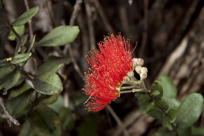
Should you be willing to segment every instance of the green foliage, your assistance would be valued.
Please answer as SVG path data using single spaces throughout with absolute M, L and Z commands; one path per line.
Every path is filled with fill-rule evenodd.
M 159 83 L 161 82 L 155 81 L 152 85 L 152 90 L 150 94 L 154 99 L 160 99 L 163 95 L 163 89 L 161 84 Z
M 32 40 L 27 49 L 27 53 L 29 53 L 33 47 L 35 42 L 35 36 L 33 36 Z
M 55 102 L 51 104 L 48 105 L 48 107 L 49 107 L 53 110 L 58 113 L 64 106 L 64 100 L 60 95 Z
M 25 53 L 23 54 L 19 54 L 13 57 L 11 63 L 14 64 L 18 64 L 26 61 L 31 57 L 31 53 Z
M 9 40 L 15 40 L 16 46 L 13 55 L 7 57 L 7 58 L 0 60 L 0 90 L 3 90 L 5 95 L 9 91 L 9 95 L 5 97 L 4 101 L 6 109 L 11 116 L 18 119 L 22 122 L 21 130 L 19 136 L 61 136 L 63 131 L 69 131 L 74 127 L 75 123 L 75 116 L 70 109 L 64 107 L 64 99 L 60 94 L 63 90 L 63 86 L 62 82 L 58 73 L 57 73 L 64 64 L 70 64 L 71 62 L 70 58 L 66 56 L 48 56 L 46 60 L 42 60 L 43 63 L 39 66 L 38 63 L 28 61 L 34 64 L 34 71 L 30 72 L 26 64 L 29 59 L 32 58 L 32 61 L 36 61 L 36 53 L 35 49 L 41 46 L 50 46 L 48 47 L 61 46 L 73 42 L 77 37 L 79 33 L 79 26 L 61 26 L 57 27 L 52 30 L 46 35 L 41 39 L 35 36 L 31 37 L 25 32 L 29 32 L 27 29 L 25 24 L 29 22 L 36 15 L 39 10 L 39 7 L 34 7 L 20 15 L 13 23 L 9 24 L 10 28 L 9 32 L 7 36 Z M 36 43 L 37 38 L 40 40 Z
M 145 113 L 149 111 L 153 106 L 154 105 L 151 98 L 148 94 L 144 94 L 136 93 L 135 95 L 138 101 L 139 109 L 140 107 L 141 112 Z
M 169 131 L 168 129 L 164 128 L 160 128 L 154 132 L 152 132 L 147 136 L 176 136 L 176 132 L 174 131 Z
M 59 112 L 59 116 L 62 123 L 62 127 L 65 131 L 66 129 L 70 130 L 74 127 L 75 121 L 75 117 L 74 116 L 68 108 L 63 107 L 59 110 L 58 114 Z
M 57 74 L 53 73 L 48 73 L 38 76 L 32 80 L 33 88 L 38 92 L 42 94 L 51 95 L 60 93 L 63 89 L 63 86 L 60 78 Z
M 176 114 L 176 122 L 178 126 L 182 128 L 186 128 L 192 126 L 198 119 L 202 112 L 203 106 L 203 96 L 197 93 L 193 93 L 185 97 L 181 104 L 180 105 Z
M 37 74 L 40 75 L 48 73 L 54 73 L 58 71 L 62 66 L 64 64 L 69 64 L 71 62 L 70 58 L 66 57 L 61 57 L 51 56 L 45 61 L 46 62 L 42 64 L 38 69 Z
M 25 12 L 16 19 L 12 24 L 14 26 L 18 26 L 23 25 L 29 21 L 30 21 L 32 17 L 36 15 L 39 10 L 39 7 L 34 7 L 29 10 Z
M 140 110 L 159 120 L 162 125 L 162 128 L 153 133 L 153 136 L 161 136 L 165 135 L 174 136 L 180 135 L 178 136 L 193 136 L 195 133 L 195 131 L 189 129 L 198 119 L 200 116 L 202 112 L 203 106 L 203 96 L 197 93 L 193 93 L 185 97 L 183 101 L 179 102 L 180 101 L 176 99 L 177 92 L 176 88 L 171 79 L 166 76 L 160 76 L 159 80 L 154 82 L 152 85 L 151 89 L 152 89 L 150 93 L 142 94 L 136 94 L 136 98 L 137 97 Z M 201 130 L 199 134 L 198 135 L 202 134 L 202 129 L 199 130 Z M 169 131 L 171 130 L 175 129 L 174 130 L 176 131 Z
M 0 68 L 0 80 L 4 78 L 4 77 L 10 73 L 15 70 L 15 67 L 10 65 L 9 66 L 1 67 Z
M 13 28 L 19 36 L 22 36 L 24 34 L 25 30 L 25 26 L 24 25 L 20 25 L 18 26 L 13 26 Z M 16 38 L 16 33 L 15 35 L 13 31 L 10 31 L 9 36 L 8 34 L 8 39 L 11 40 L 15 40 Z
M 12 89 L 10 94 L 9 95 L 8 99 L 11 99 L 16 97 L 22 94 L 27 91 L 31 88 L 28 84 L 24 83 L 20 88 L 16 89 Z
M 61 26 L 54 28 L 54 29 L 41 39 L 37 44 L 41 46 L 46 46 L 51 47 L 56 46 L 60 46 L 73 42 L 75 40 L 79 33 L 79 27 L 77 26 Z
M 163 98 L 175 98 L 177 95 L 177 90 L 175 85 L 174 85 L 172 80 L 168 77 L 163 75 L 164 76 L 160 76 L 159 79 L 159 81 L 163 89 Z
M 28 91 L 14 98 L 9 100 L 6 102 L 6 106 L 9 112 L 16 117 L 21 117 L 19 116 L 26 115 L 28 113 L 31 108 L 32 103 L 35 99 L 35 97 L 33 96 L 35 96 L 33 91 Z
M 44 105 L 39 105 L 41 106 L 36 107 L 36 109 L 32 112 L 30 116 L 25 123 L 24 123 L 19 136 L 61 136 L 61 125 L 60 119 L 54 111 L 53 111 L 49 108 Z
M 177 91 L 175 88 L 175 86 L 169 78 L 165 76 L 161 76 L 158 80 L 153 83 L 151 87 L 151 91 L 148 95 L 148 93 L 144 94 L 136 94 L 136 98 L 137 97 L 140 110 L 159 120 L 162 125 L 167 128 L 172 129 L 174 121 L 175 121 L 177 108 L 178 108 L 180 103 L 176 98 Z
M 63 90 L 63 86 L 60 78 L 56 73 L 61 67 L 63 64 L 67 64 L 70 63 L 70 59 L 67 57 L 60 57 L 50 56 L 38 69 L 36 78 L 32 79 L 33 87 L 37 92 L 48 95 L 58 94 Z
M 12 71 L 9 70 L 11 70 L 9 66 L 9 68 L 2 67 L 0 71 L 0 73 L 3 72 L 1 73 L 5 73 L 4 74 L 0 74 L 1 75 L 0 80 L 0 90 L 4 89 L 4 94 L 6 94 L 9 89 L 17 85 L 21 80 L 20 81 L 21 77 L 21 73 L 17 70 L 16 69 Z M 5 70 L 7 71 L 2 71 Z

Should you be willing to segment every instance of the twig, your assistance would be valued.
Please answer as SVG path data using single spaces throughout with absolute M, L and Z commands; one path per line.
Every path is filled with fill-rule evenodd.
M 87 66 L 88 66 L 85 60 L 85 56 L 86 56 L 90 48 L 89 47 L 90 43 L 89 45 L 89 41 L 88 38 L 89 40 L 89 35 L 87 34 L 86 23 L 84 20 L 84 18 L 82 14 L 80 14 L 77 19 L 78 24 L 80 28 L 81 36 L 81 40 L 83 44 L 82 49 L 82 56 L 83 58 L 81 60 L 82 65 L 81 65 L 83 69 L 83 70 L 87 70 Z
M 84 77 L 76 61 L 72 52 L 73 52 L 70 44 L 67 44 L 64 49 L 63 52 L 64 55 L 66 55 L 69 50 L 69 54 L 74 67 L 74 68 L 81 78 L 84 80 Z M 73 25 L 74 25 L 74 23 L 79 11 L 80 11 L 80 7 L 82 3 L 82 0 L 77 0 L 74 6 L 74 9 L 71 16 L 69 24 L 70 26 Z M 69 105 L 69 97 L 68 93 L 65 93 L 64 105 L 67 106 Z
M 129 136 L 129 134 L 124 125 L 120 119 L 116 114 L 113 109 L 109 106 L 107 106 L 107 108 L 108 110 L 116 121 L 119 126 L 120 126 L 123 131 L 125 136 Z
M 88 28 L 90 40 L 91 49 L 95 49 L 96 48 L 95 45 L 95 41 L 94 30 L 92 17 L 91 13 L 92 15 L 90 5 L 86 0 L 85 5 L 87 16 L 88 20 L 87 18 Z
M 127 9 L 123 3 L 121 4 L 120 4 L 119 8 L 119 12 L 122 28 L 123 26 L 123 30 L 127 36 L 127 37 L 131 37 L 128 35 L 131 35 L 130 32 L 131 34 L 130 29 L 130 25 L 128 21 L 129 21 L 129 17 L 127 15 Z
M 167 44 L 166 48 L 162 52 L 160 56 L 159 55 L 154 58 L 158 58 L 160 57 L 164 59 L 162 60 L 160 59 L 159 63 L 155 69 L 152 74 L 152 77 L 155 77 L 161 69 L 161 68 L 166 60 L 167 59 L 166 56 L 168 56 L 175 50 L 177 46 L 181 41 L 183 37 L 187 34 L 189 27 L 191 24 L 193 20 L 195 20 L 194 16 L 199 13 L 200 12 L 200 8 L 198 13 L 198 11 L 196 9 L 200 3 L 200 1 L 192 1 L 191 5 L 185 13 L 183 17 L 179 20 L 179 24 L 181 24 L 172 34 L 172 38 L 170 38 L 170 42 Z
M 22 39 L 21 38 L 20 36 L 9 22 L 7 22 L 7 24 L 8 26 L 15 35 L 18 40 Z
M 6 24 L 9 28 L 14 34 L 16 37 L 18 42 L 21 41 L 21 37 L 20 36 L 13 27 L 7 20 L 6 23 Z M 20 47 L 20 43 L 19 45 L 18 43 L 15 49 L 14 56 L 17 55 Z
M 74 6 L 74 9 L 70 19 L 69 25 L 74 25 L 74 23 L 78 14 L 78 12 L 79 12 L 82 1 L 83 0 L 77 0 Z
M 98 11 L 102 21 L 104 24 L 108 32 L 114 33 L 114 31 L 112 27 L 108 21 L 108 20 L 103 10 L 103 9 L 100 4 L 98 0 L 94 0 L 94 3 L 96 7 L 97 11 Z
M 52 4 L 50 0 L 47 0 L 46 4 L 49 16 L 53 26 L 57 26 L 57 23 L 56 23 L 54 15 L 53 10 Z
M 144 0 L 144 27 L 142 39 L 142 43 L 141 46 L 142 44 L 139 54 L 139 56 L 144 56 L 144 53 L 146 48 L 148 35 L 147 31 L 148 29 L 148 0 Z
M 6 109 L 4 105 L 3 99 L 0 97 L 0 105 L 3 110 L 4 114 L 1 115 L 1 117 L 7 119 L 15 125 L 17 125 L 17 126 L 21 124 L 13 117 L 12 117 Z
M 82 79 L 84 79 L 83 75 L 74 57 L 72 49 L 70 44 L 69 44 L 67 45 L 66 45 L 63 52 L 65 53 L 63 54 L 67 54 L 67 49 L 69 52 L 69 54 L 74 67 L 74 68 Z M 72 13 L 71 18 L 69 24 L 70 26 L 74 25 L 75 20 L 78 14 L 82 1 L 83 0 L 77 0 L 74 7 L 74 11 Z
M 29 20 L 28 24 L 29 38 L 30 42 L 32 42 L 33 35 L 32 22 L 30 21 Z M 27 12 L 29 9 L 29 7 L 28 0 L 24 0 L 24 2 Z
M 133 90 L 121 91 L 120 90 L 120 94 L 134 93 L 139 92 L 149 92 L 147 90 L 141 89 L 131 89 Z

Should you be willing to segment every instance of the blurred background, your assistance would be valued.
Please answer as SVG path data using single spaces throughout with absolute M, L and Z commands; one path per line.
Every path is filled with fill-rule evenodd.
M 204 0 L 28 0 L 27 6 L 24 0 L 0 0 L 0 33 L 0 59 L 11 56 L 15 50 L 15 41 L 8 41 L 6 36 L 8 32 L 1 22 L 5 20 L 12 22 L 29 7 L 39 6 L 40 10 L 36 16 L 32 20 L 32 28 L 37 40 L 54 28 L 60 25 L 78 25 L 80 29 L 80 33 L 76 41 L 70 45 L 71 49 L 67 47 L 57 47 L 53 48 L 43 47 L 36 47 L 36 54 L 38 59 L 34 63 L 40 65 L 49 55 L 62 56 L 60 55 L 68 56 L 74 59 L 74 63 L 65 65 L 59 73 L 63 82 L 64 89 L 61 95 L 61 102 L 70 109 L 71 114 L 66 118 L 72 117 L 71 125 L 64 130 L 63 135 L 68 136 L 122 136 L 124 132 L 107 109 L 96 113 L 87 112 L 84 108 L 83 103 L 87 97 L 83 94 L 82 89 L 84 85 L 84 74 L 87 70 L 88 66 L 85 58 L 90 49 L 97 49 L 97 43 L 103 40 L 104 36 L 111 34 L 121 34 L 131 42 L 131 48 L 134 49 L 134 57 L 140 57 L 144 59 L 145 65 L 148 69 L 148 82 L 152 83 L 158 76 L 162 74 L 170 76 L 176 85 L 179 92 L 179 99 L 192 92 L 198 92 L 203 94 L 204 86 Z M 112 110 L 114 111 L 131 136 L 144 136 L 149 134 L 159 127 L 155 120 L 147 115 L 141 114 L 137 108 L 137 101 L 133 94 L 122 95 L 121 98 L 111 103 Z M 0 124 L 0 136 L 14 136 L 20 134 L 21 126 L 14 126 L 10 127 L 6 122 Z M 204 115 L 199 121 L 200 126 L 204 125 Z M 30 63 L 29 72 L 33 73 L 32 63 Z

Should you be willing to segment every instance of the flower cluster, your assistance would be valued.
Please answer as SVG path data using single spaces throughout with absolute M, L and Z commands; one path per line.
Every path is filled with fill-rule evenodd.
M 135 63 L 140 63 L 141 60 L 137 61 L 133 59 L 132 54 L 130 49 L 130 45 L 129 41 L 127 41 L 120 35 L 117 36 L 111 35 L 104 38 L 104 41 L 98 44 L 99 50 L 92 50 L 87 58 L 88 63 L 90 67 L 88 72 L 86 75 L 86 85 L 84 90 L 85 94 L 89 96 L 89 97 L 85 105 L 89 111 L 96 111 L 94 112 L 101 110 L 107 106 L 110 102 L 114 100 L 120 96 L 120 90 L 117 89 L 121 87 L 125 77 L 130 73 L 137 67 L 135 66 L 141 66 L 141 64 L 137 64 Z M 145 70 L 139 70 L 140 73 Z

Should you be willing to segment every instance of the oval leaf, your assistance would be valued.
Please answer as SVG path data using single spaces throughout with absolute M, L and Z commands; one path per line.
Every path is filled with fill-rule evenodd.
M 13 29 L 21 36 L 24 34 L 25 30 L 25 26 L 24 25 L 21 25 L 17 26 L 13 26 Z M 15 35 L 13 31 L 10 31 L 9 36 L 8 34 L 8 39 L 11 40 L 15 40 L 16 38 L 16 33 Z
M 17 88 L 12 89 L 10 93 L 8 98 L 9 100 L 13 98 L 17 97 L 27 91 L 31 88 L 28 84 L 24 83 L 21 87 L 16 89 Z
M 29 21 L 30 21 L 32 17 L 36 15 L 39 10 L 39 7 L 34 7 L 29 10 L 25 12 L 16 19 L 16 20 L 12 25 L 16 26 L 23 25 Z
M 54 46 L 60 46 L 73 42 L 76 38 L 79 32 L 79 27 L 77 26 L 61 26 L 54 28 L 54 29 L 41 39 L 38 43 L 38 45 L 43 46 L 53 47 Z
M 12 99 L 11 99 L 6 102 L 6 106 L 9 112 L 16 117 L 19 117 L 23 115 L 26 115 L 29 111 L 33 102 L 35 99 L 34 94 L 33 96 L 33 91 L 29 91 L 25 92 L 22 94 Z
M 35 37 L 37 36 L 34 35 L 31 42 L 28 46 L 28 48 L 26 52 L 29 53 L 33 47 L 35 43 Z
M 159 77 L 160 84 L 162 85 L 163 89 L 163 97 L 166 98 L 175 98 L 177 95 L 177 90 L 175 85 L 174 85 L 172 80 L 167 76 L 162 75 L 162 76 Z
M 201 95 L 197 93 L 193 93 L 187 96 L 186 97 L 182 102 L 178 109 L 176 116 L 176 123 L 177 123 L 179 127 L 185 128 L 189 127 L 195 123 L 198 119 L 202 112 L 203 104 L 203 99 L 202 95 Z
M 48 73 L 43 75 L 42 75 L 32 80 L 33 87 L 37 92 L 48 95 L 58 94 L 59 93 L 63 90 L 63 86 L 61 80 L 57 74 L 53 73 Z
M 152 92 L 149 94 L 153 97 L 159 99 L 163 96 L 163 88 L 159 81 L 156 81 L 152 84 L 151 89 L 152 87 Z
M 20 83 L 21 82 L 20 78 L 21 80 L 21 75 L 20 71 L 16 70 L 15 70 L 10 73 L 6 75 L 2 78 L 0 80 L 0 90 L 3 89 L 4 89 L 4 94 L 7 94 L 7 90 L 8 90 L 13 87 Z
M 68 64 L 72 61 L 67 57 L 61 57 L 51 56 L 45 61 L 46 62 L 42 64 L 39 68 L 37 72 L 38 75 L 49 73 L 53 73 L 57 72 L 62 65 L 64 64 Z
M 41 105 L 37 107 L 38 108 L 34 110 L 26 121 L 21 129 L 20 135 L 18 136 L 61 136 L 61 123 L 60 119 L 56 113 L 49 108 L 45 106 L 41 106 Z
M 14 57 L 11 62 L 13 64 L 18 64 L 24 62 L 30 58 L 31 54 L 32 53 L 26 53 L 24 54 L 19 54 L 15 56 Z

